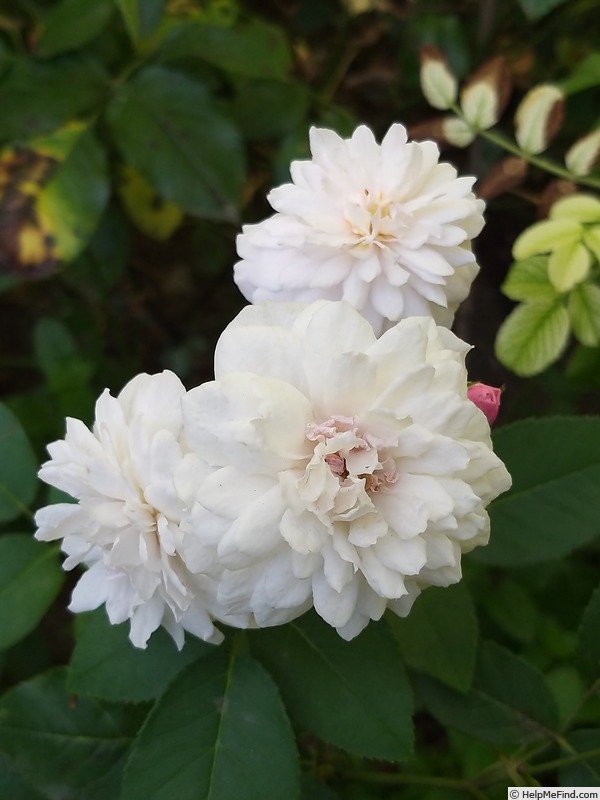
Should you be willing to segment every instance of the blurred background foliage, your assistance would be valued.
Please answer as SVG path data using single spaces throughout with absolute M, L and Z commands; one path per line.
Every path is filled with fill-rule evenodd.
M 3 439 L 1 479 L 13 494 L 0 497 L 1 546 L 10 551 L 14 576 L 24 564 L 29 572 L 22 589 L 5 579 L 2 679 L 7 686 L 68 660 L 72 646 L 72 621 L 64 610 L 71 584 L 63 585 L 55 551 L 32 556 L 33 541 L 14 532 L 32 529 L 26 510 L 48 501 L 48 490 L 37 485 L 35 473 L 47 442 L 63 436 L 65 415 L 92 420 L 94 400 L 106 385 L 116 393 L 136 372 L 173 369 L 189 387 L 211 377 L 213 349 L 220 332 L 244 304 L 232 280 L 236 236 L 242 223 L 258 221 L 268 215 L 267 190 L 289 178 L 289 160 L 308 156 L 308 127 L 314 123 L 348 135 L 362 121 L 380 136 L 397 120 L 416 133 L 434 118 L 419 85 L 419 52 L 425 44 L 443 51 L 454 74 L 464 81 L 492 56 L 503 57 L 514 89 L 500 124 L 510 133 L 515 107 L 528 89 L 543 81 L 569 86 L 563 123 L 548 152 L 562 154 L 573 141 L 599 125 L 597 91 L 600 80 L 596 0 L 5 0 L 0 6 L 0 394 L 3 404 L 0 431 L 10 429 L 14 414 L 31 440 Z M 520 184 L 488 193 L 487 226 L 474 245 L 482 271 L 456 319 L 456 332 L 477 347 L 470 357 L 471 379 L 507 387 L 499 423 L 556 413 L 598 412 L 599 348 L 571 344 L 559 362 L 535 378 L 518 379 L 494 358 L 495 333 L 514 304 L 501 293 L 516 237 L 530 224 L 546 217 L 553 200 L 575 188 L 534 166 Z M 494 571 L 485 566 L 485 554 L 466 565 L 467 583 L 482 600 L 476 609 L 482 630 L 544 670 L 561 713 L 573 708 L 597 721 L 598 700 L 588 697 L 580 673 L 572 667 L 576 645 L 574 629 L 597 578 L 600 550 L 593 543 L 583 558 L 539 564 L 534 573 L 493 557 Z M 494 741 L 482 743 L 456 731 L 448 733 L 423 710 L 419 711 L 417 772 L 470 775 L 498 758 Z M 480 138 L 465 150 L 443 145 L 443 156 L 483 183 L 506 154 L 498 145 Z M 335 764 L 339 755 L 309 737 L 303 745 L 306 758 Z M 28 603 L 27 586 L 40 586 L 17 631 L 10 628 L 10 607 Z M 453 715 L 451 698 L 430 692 L 438 719 Z M 348 783 L 342 796 L 363 800 L 383 794 Z M 560 449 L 550 441 L 545 459 L 560 459 Z M 424 797 L 417 785 L 401 797 Z M 584 536 L 589 541 L 597 530 L 592 519 Z M 62 596 L 35 628 L 58 591 Z M 448 787 L 427 798 L 450 798 Z M 422 667 L 413 647 L 407 658 Z M 313 786 L 315 799 L 330 797 Z

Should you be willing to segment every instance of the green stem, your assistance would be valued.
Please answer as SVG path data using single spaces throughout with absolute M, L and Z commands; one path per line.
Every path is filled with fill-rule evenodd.
M 553 770 L 558 768 L 583 761 L 589 758 L 593 758 L 600 757 L 600 746 L 591 750 L 570 755 L 555 759 L 532 766 L 528 770 L 532 774 Z
M 600 178 L 592 176 L 577 176 L 564 167 L 544 157 L 525 152 L 512 140 L 495 130 L 474 130 L 473 132 L 490 142 L 523 160 L 553 175 L 580 185 L 600 190 Z M 469 124 L 462 113 L 460 107 L 453 105 L 451 110 L 468 125 Z
M 344 772 L 343 777 L 348 780 L 389 785 L 421 785 L 440 788 L 458 789 L 470 793 L 479 800 L 485 796 L 468 780 L 460 778 L 440 777 L 406 773 L 393 773 L 373 772 L 364 770 Z

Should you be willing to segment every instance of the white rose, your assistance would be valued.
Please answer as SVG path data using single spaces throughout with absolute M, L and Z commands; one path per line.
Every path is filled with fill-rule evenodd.
M 215 356 L 215 380 L 190 391 L 183 403 L 187 441 L 202 464 L 203 478 L 192 513 L 193 531 L 185 534 L 181 547 L 190 569 L 203 570 L 216 559 L 223 568 L 218 585 L 218 600 L 230 614 L 253 614 L 257 626 L 275 625 L 292 619 L 312 607 L 347 640 L 389 608 L 404 616 L 421 590 L 429 585 L 447 586 L 461 579 L 461 554 L 487 542 L 490 531 L 486 505 L 510 486 L 510 475 L 492 450 L 487 419 L 467 397 L 467 377 L 463 358 L 470 347 L 429 318 L 406 319 L 377 339 L 370 325 L 348 303 L 320 301 L 307 307 L 298 304 L 266 303 L 245 308 L 220 337 Z
M 333 131 L 315 128 L 310 129 L 312 160 L 291 163 L 292 182 L 272 190 L 267 198 L 277 213 L 258 224 L 245 226 L 236 243 L 241 260 L 234 267 L 234 278 L 243 295 L 252 303 L 268 300 L 311 302 L 318 299 L 347 300 L 369 320 L 378 334 L 403 318 L 417 315 L 432 316 L 437 323 L 450 327 L 458 304 L 465 298 L 478 271 L 470 243 L 483 228 L 483 203 L 472 194 L 473 177 L 457 177 L 456 169 L 447 163 L 439 163 L 439 150 L 435 142 L 408 142 L 405 127 L 394 123 L 379 146 L 366 126 L 359 126 L 350 139 L 343 140 Z

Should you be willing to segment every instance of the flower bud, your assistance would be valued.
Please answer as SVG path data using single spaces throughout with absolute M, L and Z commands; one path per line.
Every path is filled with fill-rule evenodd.
M 487 419 L 489 424 L 492 425 L 496 418 L 499 410 L 501 399 L 501 389 L 481 383 L 474 383 L 468 388 L 467 393 L 468 398 L 483 412 Z

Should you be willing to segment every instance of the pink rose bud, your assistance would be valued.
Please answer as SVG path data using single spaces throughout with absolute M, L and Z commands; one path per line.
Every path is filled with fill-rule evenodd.
M 490 425 L 494 423 L 499 410 L 501 397 L 501 389 L 480 383 L 475 383 L 468 388 L 467 395 L 470 400 L 484 413 Z

